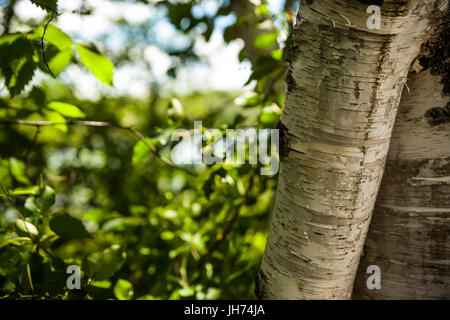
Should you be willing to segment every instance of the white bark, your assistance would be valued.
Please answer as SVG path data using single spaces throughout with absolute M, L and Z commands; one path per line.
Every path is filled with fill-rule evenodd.
M 441 76 L 432 76 L 428 70 L 417 74 L 411 74 L 407 81 L 411 92 L 404 91 L 393 133 L 384 176 L 364 250 L 355 285 L 354 299 L 450 299 L 450 242 L 448 238 L 450 231 L 450 122 L 432 120 L 426 116 L 428 111 L 433 108 L 445 108 L 450 102 L 450 97 L 442 94 Z M 378 265 L 381 270 L 381 290 L 369 290 L 366 285 L 366 270 L 369 265 Z
M 381 179 L 398 104 L 408 71 L 425 38 L 429 22 L 442 2 L 429 0 L 385 1 L 382 7 L 382 25 L 380 30 L 366 29 L 367 7 L 359 1 L 331 0 L 302 1 L 298 21 L 293 32 L 293 46 L 291 52 L 291 68 L 287 79 L 288 89 L 285 106 L 281 119 L 282 157 L 279 181 L 269 236 L 257 283 L 257 296 L 267 299 L 346 299 L 350 298 L 358 264 Z

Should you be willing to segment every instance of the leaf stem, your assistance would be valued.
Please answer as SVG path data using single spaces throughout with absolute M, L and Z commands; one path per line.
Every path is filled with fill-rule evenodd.
M 41 39 L 41 49 L 42 53 L 43 61 L 47 68 L 49 72 L 52 76 L 55 80 L 56 78 L 56 77 L 51 70 L 47 62 L 45 54 L 44 43 L 44 39 L 46 32 L 48 26 L 53 19 L 54 19 L 55 13 L 53 10 L 50 18 L 45 25 Z

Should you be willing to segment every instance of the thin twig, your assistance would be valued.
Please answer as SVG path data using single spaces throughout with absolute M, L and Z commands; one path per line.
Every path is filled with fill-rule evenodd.
M 49 66 L 46 59 L 44 45 L 44 39 L 46 32 L 48 26 L 53 19 L 55 15 L 55 11 L 52 11 L 50 19 L 47 22 L 44 28 L 43 33 L 41 39 L 41 48 L 43 59 L 43 61 L 47 68 L 50 73 L 54 79 L 56 79 L 55 75 L 54 75 Z
M 161 161 L 168 166 L 173 168 L 182 170 L 192 176 L 197 176 L 186 168 L 180 167 L 175 164 L 170 160 L 160 154 L 159 150 L 153 146 L 149 144 L 144 135 L 139 131 L 130 127 L 124 127 L 110 122 L 94 121 L 72 120 L 64 121 L 60 122 L 42 121 L 16 120 L 0 120 L 0 124 L 17 125 L 23 125 L 40 127 L 41 126 L 69 125 L 74 125 L 96 127 L 106 127 L 122 129 L 130 132 L 145 144 L 148 149 Z

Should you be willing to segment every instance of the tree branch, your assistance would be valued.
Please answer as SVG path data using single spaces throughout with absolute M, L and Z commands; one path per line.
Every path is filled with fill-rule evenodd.
M 158 159 L 169 167 L 182 170 L 192 176 L 197 176 L 186 168 L 180 167 L 175 164 L 170 160 L 160 154 L 158 149 L 153 146 L 149 144 L 144 135 L 139 131 L 130 127 L 124 127 L 114 123 L 98 121 L 71 120 L 59 122 L 43 121 L 16 120 L 7 120 L 1 119 L 0 124 L 11 125 L 20 125 L 40 127 L 43 126 L 70 125 L 84 126 L 95 127 L 103 127 L 116 128 L 124 130 L 130 132 L 145 144 L 146 146 Z

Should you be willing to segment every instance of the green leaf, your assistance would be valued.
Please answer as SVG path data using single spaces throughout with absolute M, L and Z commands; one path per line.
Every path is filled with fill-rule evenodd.
M 205 182 L 202 187 L 202 189 L 207 199 L 209 200 L 214 188 L 215 184 L 215 176 L 213 172 Z
M 49 12 L 56 12 L 57 10 L 57 1 L 59 0 L 30 0 L 32 3 L 41 8 Z
M 205 298 L 207 300 L 215 300 L 219 299 L 221 292 L 221 290 L 217 288 L 208 288 Z
M 36 195 L 38 194 L 40 189 L 39 188 L 38 186 L 30 186 L 28 187 L 20 187 L 13 190 L 9 191 L 10 194 L 17 195 Z
M 133 286 L 129 281 L 123 279 L 119 279 L 116 284 L 114 288 L 114 293 L 117 299 L 122 300 L 130 300 L 133 296 L 134 295 Z
M 98 54 L 83 46 L 79 45 L 76 48 L 80 55 L 81 61 L 94 75 L 98 79 L 103 83 L 112 87 L 113 83 L 113 74 L 114 66 L 108 58 L 104 55 Z
M 179 292 L 180 296 L 184 297 L 188 297 L 191 296 L 195 294 L 195 289 L 191 287 L 185 287 L 179 290 Z
M 48 64 L 50 69 L 53 73 L 55 75 L 57 75 L 61 73 L 70 63 L 72 59 L 73 53 L 72 49 L 67 49 L 60 52 L 53 57 Z
M 87 262 L 88 264 L 87 266 L 89 270 L 90 274 L 98 280 L 104 280 L 109 278 L 115 274 L 122 266 L 124 262 L 126 257 L 124 253 L 118 245 L 114 245 L 100 252 L 95 252 L 89 255 Z
M 25 184 L 31 184 L 30 180 L 26 177 L 26 168 L 25 163 L 15 158 L 9 158 L 9 164 L 11 172 L 14 178 L 19 182 Z
M 91 210 L 82 214 L 81 218 L 84 220 L 89 220 L 93 222 L 97 225 L 101 225 L 103 221 L 111 219 L 114 215 L 110 212 L 106 210 L 100 209 L 102 208 L 95 208 Z
M 67 117 L 76 118 L 84 118 L 86 115 L 80 108 L 74 105 L 62 102 L 59 102 L 55 101 L 50 103 L 47 106 L 48 108 L 58 112 L 62 115 Z
M 111 282 L 107 280 L 102 280 L 104 281 L 92 281 L 90 285 L 97 288 L 108 289 L 111 287 Z
M 54 191 L 51 187 L 47 186 L 41 190 L 39 195 L 30 197 L 26 200 L 24 205 L 27 210 L 33 213 L 38 214 L 44 214 L 52 207 L 55 202 L 55 195 Z
M 119 232 L 123 231 L 129 226 L 137 226 L 141 224 L 143 222 L 139 219 L 138 219 L 130 217 L 124 218 L 126 217 L 121 217 L 119 218 L 111 219 L 104 223 L 102 227 L 102 231 L 106 233 L 111 232 Z
M 283 50 L 279 49 L 277 50 L 273 50 L 271 53 L 271 57 L 276 60 L 279 61 L 282 59 L 283 55 Z
M 174 114 L 178 117 L 183 117 L 184 111 L 183 106 L 179 100 L 175 98 L 172 98 L 170 104 L 171 109 L 172 109 Z
M 211 172 L 208 178 L 204 183 L 202 187 L 204 193 L 207 199 L 210 199 L 211 194 L 214 192 L 215 186 L 215 182 L 216 176 L 225 177 L 227 173 L 227 171 L 222 167 Z
M 258 58 L 256 62 L 256 66 L 254 66 L 254 70 L 251 76 L 248 81 L 249 84 L 252 80 L 257 80 L 261 83 L 261 79 L 270 74 L 284 71 L 284 67 L 276 60 L 270 56 L 262 56 Z
M 50 221 L 50 228 L 58 235 L 64 239 L 67 240 L 81 239 L 90 237 L 90 234 L 86 230 L 82 222 L 66 213 L 53 217 Z
M 50 23 L 47 27 L 45 34 L 44 39 L 56 47 L 61 51 L 68 49 L 71 49 L 73 43 L 70 37 L 60 29 Z M 35 30 L 34 35 L 40 39 L 42 36 L 44 31 L 44 27 L 42 26 Z
M 53 46 L 46 48 L 46 55 L 52 57 L 48 63 L 48 66 L 54 75 L 58 74 L 71 62 L 73 54 L 73 49 L 72 47 L 73 43 L 70 37 L 60 29 L 53 25 L 49 25 L 46 29 L 44 39 Z M 37 40 L 41 41 L 44 31 L 44 27 L 42 26 L 35 30 L 33 34 L 27 34 L 27 38 L 33 40 Z M 40 62 L 40 67 L 43 71 L 48 72 L 47 68 L 44 64 L 42 54 L 41 52 L 39 56 Z M 55 52 L 57 49 L 59 52 Z
M 46 101 L 46 94 L 44 90 L 38 87 L 33 87 L 33 88 L 30 93 L 29 96 L 36 105 L 44 105 Z
M 15 222 L 16 229 L 20 235 L 26 236 L 30 234 L 33 236 L 38 236 L 39 234 L 39 232 L 37 228 L 31 223 L 22 219 L 16 219 Z
M 255 14 L 258 15 L 266 15 L 270 14 L 270 9 L 265 5 L 264 4 L 257 6 L 255 9 Z
M 145 294 L 145 295 L 139 297 L 135 300 L 159 300 L 162 298 L 158 298 L 149 294 Z
M 12 186 L 13 179 L 12 179 L 9 167 L 9 160 L 5 159 L 0 159 L 0 180 L 6 189 L 7 188 L 11 188 Z M 2 194 L 1 191 L 0 194 Z
M 151 153 L 151 152 L 148 147 L 144 142 L 145 141 L 139 140 L 134 147 L 133 151 L 132 162 L 133 165 L 136 165 L 142 162 L 147 159 L 147 158 Z M 145 138 L 146 142 L 152 146 L 156 146 L 156 141 L 150 138 Z
M 264 109 L 260 117 L 260 122 L 263 124 L 270 125 L 275 124 L 279 121 L 280 115 L 278 114 L 273 110 L 269 107 Z
M 19 37 L 14 40 L 10 39 L 6 41 L 0 42 L 0 76 L 5 79 L 5 84 L 11 96 L 18 95 L 33 77 L 37 64 L 33 44 L 31 41 L 23 37 Z
M 43 111 L 46 120 L 55 123 L 61 123 L 66 122 L 66 120 L 60 113 L 53 111 L 44 110 L 44 113 Z M 60 130 L 65 133 L 68 132 L 68 128 L 67 125 L 63 124 L 56 124 L 58 125 L 54 125 L 54 127 Z
M 174 233 L 168 230 L 164 230 L 161 234 L 160 236 L 162 240 L 170 241 L 170 240 L 174 239 L 175 236 Z
M 254 46 L 257 48 L 265 49 L 269 48 L 273 46 L 277 43 L 278 33 L 278 31 L 266 34 L 261 34 L 256 37 L 254 41 Z
M 0 45 L 8 44 L 10 45 L 15 41 L 20 38 L 25 36 L 25 34 L 21 33 L 15 33 L 13 34 L 7 34 L 0 37 Z
M 44 213 L 49 209 L 55 204 L 55 191 L 49 186 L 45 186 L 41 191 L 39 196 L 37 197 L 36 198 L 36 203 L 39 207 L 41 211 L 41 213 Z

